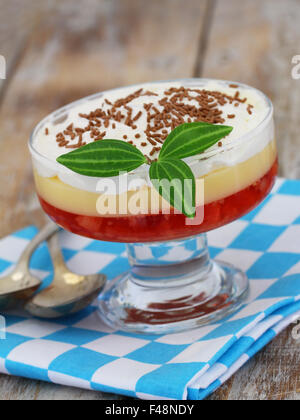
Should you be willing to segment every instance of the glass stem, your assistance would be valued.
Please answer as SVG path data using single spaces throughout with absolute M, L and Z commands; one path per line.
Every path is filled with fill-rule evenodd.
M 129 260 L 131 267 L 130 277 L 133 282 L 149 287 L 177 287 L 187 283 L 191 283 L 206 275 L 212 268 L 212 264 L 209 255 L 206 233 L 195 237 L 183 240 L 149 243 L 136 243 L 127 245 L 127 249 Z

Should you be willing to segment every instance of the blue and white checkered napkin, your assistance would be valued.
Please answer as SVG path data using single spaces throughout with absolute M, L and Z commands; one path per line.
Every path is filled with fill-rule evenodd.
M 172 335 L 146 336 L 130 334 L 111 330 L 100 322 L 95 305 L 74 316 L 53 321 L 34 319 L 19 313 L 4 314 L 6 319 L 6 339 L 0 339 L 0 372 L 79 387 L 123 394 L 148 399 L 202 399 L 217 388 L 258 351 L 300 315 L 300 181 L 289 181 L 279 180 L 272 193 L 261 206 L 242 219 L 209 234 L 210 249 L 213 257 L 232 263 L 248 273 L 251 283 L 251 295 L 239 312 L 218 323 L 191 331 Z M 63 232 L 61 239 L 64 255 L 70 268 L 80 273 L 103 272 L 111 279 L 128 268 L 124 245 L 93 241 Z M 36 233 L 35 228 L 29 227 L 0 241 L 0 272 L 6 273 L 16 261 L 26 244 Z M 32 270 L 44 280 L 44 287 L 51 282 L 51 263 L 46 244 L 36 251 L 32 261 Z

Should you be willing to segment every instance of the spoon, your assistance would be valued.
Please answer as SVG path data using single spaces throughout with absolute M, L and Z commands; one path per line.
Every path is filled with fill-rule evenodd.
M 44 241 L 57 232 L 59 228 L 53 223 L 48 223 L 33 239 L 24 250 L 17 264 L 12 272 L 8 275 L 4 277 L 0 277 L 0 309 L 5 309 L 19 304 L 23 300 L 30 298 L 40 285 L 41 281 L 35 276 L 31 274 L 29 267 L 30 260 L 35 249 Z
M 81 310 L 93 302 L 100 293 L 106 281 L 106 276 L 102 274 L 88 275 L 82 275 L 76 274 L 70 271 L 65 264 L 59 245 L 58 239 L 58 235 L 54 235 L 48 240 L 48 245 L 54 268 L 54 278 L 52 284 L 46 289 L 42 291 L 33 297 L 26 303 L 25 308 L 32 315 L 42 318 L 56 318 L 72 314 Z

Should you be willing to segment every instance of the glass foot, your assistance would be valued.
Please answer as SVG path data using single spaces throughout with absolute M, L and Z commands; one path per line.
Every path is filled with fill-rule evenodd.
M 247 295 L 249 283 L 245 274 L 229 264 L 210 260 L 207 247 L 206 235 L 202 235 L 181 241 L 146 244 L 133 244 L 128 246 L 129 259 L 132 267 L 131 271 L 108 283 L 99 300 L 99 311 L 104 322 L 114 329 L 137 333 L 164 334 L 179 332 L 217 321 L 235 311 L 241 306 Z

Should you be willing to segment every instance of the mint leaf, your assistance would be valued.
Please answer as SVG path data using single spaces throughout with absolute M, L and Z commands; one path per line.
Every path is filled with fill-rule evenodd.
M 137 168 L 147 162 L 147 158 L 135 147 L 121 140 L 112 140 L 106 139 L 91 143 L 86 145 L 67 154 L 61 156 L 56 160 L 58 162 L 71 170 L 79 174 L 94 177 L 106 177 L 117 176 L 121 172 L 129 172 Z
M 170 159 L 167 161 L 161 161 L 153 162 L 150 167 L 150 178 L 154 187 L 163 198 L 167 201 L 175 208 L 188 217 L 193 218 L 195 217 L 195 206 L 196 184 L 194 175 L 189 166 L 184 162 L 180 160 L 174 160 Z
M 212 146 L 226 136 L 232 131 L 233 127 L 221 125 L 217 125 L 200 122 L 193 123 L 185 123 L 175 128 L 168 136 L 163 145 L 159 156 L 159 160 L 180 159 L 193 156 L 202 153 L 207 149 Z

